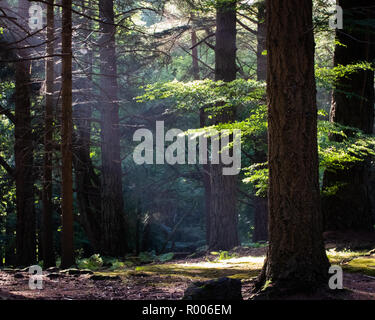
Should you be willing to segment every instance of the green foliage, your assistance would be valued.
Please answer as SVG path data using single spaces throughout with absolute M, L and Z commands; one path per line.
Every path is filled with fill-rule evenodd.
M 227 260 L 237 257 L 237 255 L 236 254 L 232 254 L 232 255 L 227 251 L 221 251 L 218 259 L 219 261 L 223 260 Z
M 247 105 L 252 102 L 260 100 L 264 96 L 265 90 L 265 84 L 257 82 L 253 80 L 246 80 L 240 79 L 227 83 L 220 81 L 204 80 L 188 82 L 187 83 L 176 81 L 161 83 L 150 84 L 145 87 L 145 94 L 136 98 L 137 102 L 141 102 L 166 99 L 173 99 L 176 109 L 185 110 L 198 110 L 204 107 L 206 111 L 213 111 L 218 112 L 223 109 Z
M 232 123 L 226 123 L 200 129 L 192 129 L 186 132 L 204 132 L 209 136 L 210 129 L 229 130 L 239 129 L 242 133 L 242 139 L 250 149 L 250 153 L 255 152 L 256 142 L 266 135 L 267 127 L 267 106 L 261 103 L 265 93 L 265 84 L 250 80 L 239 79 L 229 83 L 210 81 L 212 80 L 194 81 L 186 83 L 175 81 L 148 85 L 145 89 L 145 94 L 137 98 L 138 102 L 168 99 L 176 105 L 175 110 L 198 110 L 202 108 L 215 114 L 219 113 L 222 108 L 244 107 L 250 114 L 246 119 Z M 318 134 L 320 167 L 321 173 L 325 170 L 341 170 L 362 161 L 367 157 L 374 154 L 375 141 L 373 137 L 365 135 L 356 129 L 338 125 L 323 120 L 318 122 Z M 317 79 L 326 86 L 332 87 L 334 82 L 339 78 L 346 77 L 360 70 L 373 70 L 372 65 L 365 62 L 344 66 L 338 66 L 334 68 L 328 68 L 316 67 L 316 73 Z M 243 169 L 245 177 L 242 181 L 246 184 L 251 184 L 254 188 L 257 196 L 266 196 L 268 185 L 268 172 L 267 163 L 255 163 Z M 319 110 L 319 116 L 327 117 L 327 113 L 323 110 Z M 331 139 L 332 136 L 339 136 L 343 139 Z M 335 188 L 331 190 L 325 192 L 335 192 Z
M 170 252 L 171 253 L 160 254 L 162 255 L 157 256 L 157 260 L 161 262 L 166 262 L 172 260 L 174 256 L 174 253 Z
M 251 183 L 254 187 L 256 191 L 256 195 L 260 197 L 266 197 L 267 195 L 268 183 L 268 163 L 262 163 L 258 164 L 255 164 L 249 167 L 244 169 L 246 178 L 242 180 L 245 183 Z
M 315 72 L 318 84 L 323 87 L 330 88 L 334 87 L 337 81 L 342 78 L 349 78 L 351 75 L 360 71 L 370 70 L 374 70 L 373 64 L 366 62 L 360 62 L 355 64 L 343 65 L 339 65 L 335 67 L 331 68 L 315 66 Z
M 320 165 L 321 169 L 332 171 L 341 170 L 348 168 L 369 157 L 375 155 L 375 138 L 372 136 L 363 134 L 359 129 L 343 126 L 339 124 L 326 121 L 318 121 L 318 133 L 319 151 Z M 333 141 L 332 137 L 336 137 Z
M 272 281 L 273 280 L 269 279 L 267 280 L 266 280 L 265 284 L 263 286 L 261 291 L 264 291 L 272 285 Z
M 218 261 L 227 260 L 238 257 L 239 256 L 235 253 L 231 254 L 230 252 L 226 251 L 220 251 L 218 252 L 214 251 L 210 253 L 213 255 L 217 255 L 219 257 L 216 260 Z
M 139 259 L 141 263 L 150 263 L 155 261 L 156 260 L 156 256 L 155 251 L 150 251 L 152 252 L 141 252 L 139 255 Z
M 322 174 L 325 170 L 332 171 L 343 170 L 351 167 L 371 157 L 375 156 L 375 137 L 363 134 L 360 130 L 353 128 L 326 121 L 318 121 L 318 146 L 320 171 Z M 255 189 L 258 196 L 266 196 L 268 185 L 268 172 L 267 163 L 255 164 L 243 169 L 246 177 L 242 182 L 252 184 Z M 328 194 L 334 194 L 340 187 L 340 185 L 335 185 L 323 191 Z M 335 137 L 334 141 L 331 137 Z
M 124 262 L 120 261 L 117 259 L 113 259 L 111 263 L 111 267 L 108 269 L 111 270 L 111 271 L 120 269 L 124 268 L 126 264 Z
M 100 269 L 103 265 L 103 259 L 99 254 L 95 254 L 91 256 L 92 257 L 77 260 L 77 264 L 78 268 L 83 269 L 88 269 L 94 271 L 96 271 Z

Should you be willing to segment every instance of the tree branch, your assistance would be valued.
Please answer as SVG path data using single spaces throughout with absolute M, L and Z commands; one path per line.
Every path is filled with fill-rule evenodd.
M 9 165 L 8 164 L 3 157 L 0 156 L 0 164 L 7 172 L 10 177 L 14 178 L 15 174 L 15 169 L 13 168 Z
M 14 125 L 15 123 L 15 117 L 11 111 L 5 108 L 0 105 L 0 115 L 5 115 Z
M 250 28 L 243 23 L 238 19 L 237 18 L 237 23 L 240 25 L 246 30 L 257 36 L 258 34 L 258 32 Z
M 215 33 L 212 33 L 210 34 L 198 42 L 193 46 L 189 49 L 191 50 L 200 45 L 202 43 L 207 41 L 205 40 L 207 40 L 212 37 L 215 36 Z

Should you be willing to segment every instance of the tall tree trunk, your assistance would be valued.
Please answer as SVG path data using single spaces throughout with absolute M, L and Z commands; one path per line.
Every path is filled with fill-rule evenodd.
M 56 265 L 53 246 L 53 239 L 52 218 L 53 214 L 52 197 L 52 170 L 53 140 L 53 115 L 54 93 L 54 62 L 53 57 L 46 59 L 45 69 L 46 79 L 46 99 L 45 113 L 44 158 L 43 191 L 43 226 L 42 231 L 43 265 L 46 268 Z M 47 48 L 46 52 L 47 56 L 52 56 L 54 52 L 54 0 L 48 0 L 47 9 Z
M 100 67 L 101 77 L 100 85 L 101 89 L 101 140 L 102 162 L 101 203 L 101 223 L 102 227 L 101 236 L 102 244 L 101 242 L 102 253 L 114 256 L 121 256 L 127 252 L 127 237 L 125 225 L 124 206 L 122 190 L 122 174 L 120 148 L 119 115 L 117 74 L 117 65 L 115 35 L 116 29 L 114 22 L 114 15 L 113 0 L 100 0 L 99 5 L 101 34 L 100 45 L 100 57 L 101 63 Z
M 369 186 L 369 160 L 344 170 L 326 171 L 324 176 L 323 194 L 322 203 L 326 230 L 373 230 L 374 220 L 371 207 L 371 198 Z M 334 59 L 335 66 L 353 64 L 364 61 L 373 62 L 375 57 L 374 38 L 375 29 L 374 22 L 364 20 L 369 19 L 375 19 L 375 11 L 372 0 L 351 1 L 347 0 L 341 0 L 337 2 L 344 10 L 344 29 L 336 31 L 336 38 L 340 45 L 336 45 Z M 362 70 L 337 80 L 333 96 L 331 110 L 331 121 L 347 126 L 358 128 L 368 134 L 373 133 L 374 119 L 374 71 L 368 70 Z M 325 194 L 324 189 L 337 185 L 341 186 L 335 194 Z
M 227 176 L 223 175 L 223 169 L 224 165 L 222 164 L 211 164 L 210 168 L 211 202 L 210 207 L 209 230 L 209 241 L 208 245 L 210 249 L 223 250 L 231 249 L 239 244 L 238 232 L 237 227 L 238 219 L 236 207 L 236 194 L 237 176 Z M 216 27 L 215 64 L 215 80 L 229 82 L 235 80 L 237 71 L 236 60 L 236 1 L 229 0 L 217 2 Z M 223 110 L 220 115 L 215 115 L 215 124 L 235 121 L 235 110 L 233 108 L 229 110 Z
M 62 15 L 62 143 L 61 147 L 62 159 L 62 243 L 62 256 L 61 267 L 64 268 L 74 265 L 73 226 L 73 188 L 72 165 L 72 134 L 73 130 L 72 111 L 72 9 L 72 0 L 62 0 L 62 6 L 63 10 Z
M 205 196 L 205 212 L 206 234 L 206 243 L 209 244 L 210 234 L 210 213 L 211 197 L 210 174 L 210 163 L 202 165 L 203 173 L 203 184 Z M 192 58 L 193 74 L 194 80 L 200 80 L 200 75 L 199 60 L 197 42 L 197 35 L 195 29 L 193 29 L 191 35 L 191 43 L 193 48 L 192 51 Z M 200 108 L 200 128 L 204 128 L 207 124 L 208 126 L 207 120 L 207 116 L 204 108 Z M 191 18 L 194 19 L 194 15 L 191 15 Z
M 269 116 L 269 246 L 266 260 L 258 285 L 264 285 L 268 280 L 276 293 L 280 290 L 310 290 L 328 283 L 328 269 L 329 263 L 325 253 L 322 235 L 322 219 L 320 204 L 318 165 L 316 88 L 314 70 L 314 53 L 315 49 L 312 19 L 312 0 L 273 0 L 267 2 L 267 15 L 268 85 L 267 89 Z
M 92 100 L 92 74 L 93 52 L 91 47 L 86 46 L 87 53 L 81 59 L 81 65 L 78 70 L 85 73 L 76 77 L 75 82 L 75 86 L 81 89 L 76 94 L 75 101 L 78 101 L 73 110 L 75 122 L 77 129 L 74 136 L 74 151 L 73 164 L 75 171 L 75 180 L 77 192 L 77 201 L 82 224 L 90 243 L 93 252 L 100 252 L 100 216 L 101 212 L 100 191 L 100 180 L 94 170 L 90 155 L 91 147 L 91 137 Z M 81 18 L 86 30 L 82 30 L 82 38 L 88 41 L 92 27 L 91 21 Z M 91 1 L 89 1 L 88 8 L 83 11 L 86 15 L 91 16 Z M 86 1 L 82 1 L 83 6 Z
M 31 86 L 30 61 L 25 60 L 28 56 L 28 50 L 24 49 L 19 51 L 20 61 L 16 63 L 16 71 L 15 76 L 16 82 L 15 97 L 15 147 L 14 145 L 16 170 L 15 174 L 16 186 L 16 201 L 17 213 L 16 242 L 17 264 L 25 266 L 34 264 L 36 261 L 36 219 L 34 205 L 34 185 L 33 162 L 33 139 L 31 121 Z M 28 28 L 26 21 L 28 16 L 29 2 L 25 0 L 20 0 L 18 6 L 18 14 L 20 18 L 20 23 L 24 28 Z M 19 46 L 26 46 L 29 44 L 24 41 Z

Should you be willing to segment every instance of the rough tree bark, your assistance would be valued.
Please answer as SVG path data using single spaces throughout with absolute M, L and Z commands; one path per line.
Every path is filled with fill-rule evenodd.
M 369 186 L 370 168 L 369 160 L 344 170 L 326 171 L 324 175 L 322 205 L 325 223 L 325 229 L 330 231 L 341 230 L 373 231 L 374 219 L 371 207 L 371 194 Z M 347 126 L 358 128 L 368 134 L 373 133 L 374 119 L 374 71 L 368 70 L 362 70 L 336 80 L 331 109 L 331 121 Z M 368 21 L 365 25 L 366 19 L 375 19 L 375 9 L 371 0 L 354 1 L 350 0 L 341 0 L 337 3 L 343 8 L 344 30 L 336 30 L 336 37 L 340 44 L 335 47 L 334 62 L 335 66 L 353 64 L 364 61 L 373 62 L 375 58 L 374 37 L 375 29 L 374 24 Z M 335 194 L 324 193 L 325 189 L 337 185 L 341 186 Z
M 15 82 L 15 144 L 14 148 L 16 169 L 15 173 L 16 189 L 16 202 L 17 214 L 16 237 L 16 241 L 17 265 L 27 266 L 34 264 L 36 260 L 36 218 L 34 206 L 34 185 L 33 162 L 33 140 L 31 120 L 31 86 L 30 61 L 25 60 L 28 56 L 28 50 L 23 49 L 18 53 L 21 60 L 16 63 Z M 29 2 L 25 0 L 20 0 L 18 6 L 18 14 L 20 18 L 20 23 L 27 31 L 28 27 L 27 21 L 29 6 Z M 28 42 L 22 41 L 19 46 L 27 46 Z
M 121 256 L 125 254 L 127 250 L 127 239 L 125 223 L 123 195 L 122 192 L 122 174 L 120 148 L 119 115 L 116 50 L 114 16 L 113 0 L 100 0 L 99 4 L 101 36 L 100 43 L 100 57 L 101 63 L 100 67 L 101 77 L 100 85 L 101 89 L 101 140 L 102 162 L 101 201 L 101 224 L 102 228 L 101 235 L 101 249 L 103 254 L 115 256 Z
M 72 164 L 72 134 L 73 130 L 72 111 L 72 10 L 72 0 L 62 0 L 62 85 L 62 141 L 61 145 L 62 161 L 62 252 L 61 267 L 66 268 L 74 265 L 73 228 L 73 187 Z
M 45 67 L 46 87 L 45 109 L 44 148 L 44 162 L 43 185 L 43 193 L 42 197 L 43 205 L 43 225 L 42 230 L 43 266 L 46 268 L 56 265 L 53 246 L 53 239 L 52 218 L 53 214 L 52 197 L 52 176 L 53 136 L 53 115 L 54 93 L 54 62 L 53 57 L 46 59 Z M 51 57 L 54 53 L 54 0 L 48 0 L 47 9 L 47 34 L 46 38 L 47 44 L 46 55 Z
M 239 244 L 238 232 L 237 227 L 238 219 L 236 207 L 236 194 L 237 176 L 225 176 L 222 171 L 224 166 L 223 164 L 211 164 L 210 169 L 211 199 L 209 225 L 209 241 L 208 245 L 210 249 L 221 250 L 227 250 L 231 249 Z M 236 1 L 229 0 L 217 2 L 216 27 L 215 64 L 215 80 L 229 82 L 235 80 L 237 71 L 236 60 Z M 220 114 L 216 115 L 214 122 L 217 124 L 231 122 L 235 120 L 235 111 L 233 107 L 231 110 L 222 110 Z
M 267 2 L 267 45 L 268 55 L 267 90 L 269 114 L 269 246 L 266 261 L 257 287 L 272 282 L 268 292 L 279 292 L 283 290 L 303 291 L 310 290 L 328 284 L 328 271 L 329 263 L 325 253 L 322 235 L 322 219 L 320 204 L 318 165 L 316 88 L 314 70 L 314 53 L 315 49 L 312 19 L 312 0 L 273 0 Z

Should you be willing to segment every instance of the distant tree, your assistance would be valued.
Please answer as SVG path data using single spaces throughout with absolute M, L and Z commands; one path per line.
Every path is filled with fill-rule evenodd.
M 62 0 L 62 94 L 62 130 L 61 135 L 62 173 L 62 249 L 61 268 L 71 267 L 74 263 L 73 231 L 73 187 L 72 164 L 72 134 L 73 130 L 72 109 L 72 0 Z
M 100 80 L 101 120 L 101 150 L 102 154 L 101 197 L 101 249 L 103 254 L 115 256 L 123 256 L 127 251 L 127 235 L 125 231 L 124 203 L 123 199 L 122 174 L 120 147 L 119 111 L 118 94 L 117 71 L 116 43 L 115 38 L 116 31 L 116 27 L 114 23 L 114 15 L 113 0 L 99 0 L 100 25 L 101 37 L 99 42 L 100 48 L 100 70 L 101 76 Z
M 259 278 L 258 288 L 270 283 L 275 293 L 285 290 L 310 290 L 327 284 L 329 263 L 325 253 L 322 235 L 322 217 L 320 207 L 320 200 L 318 166 L 316 89 L 314 70 L 314 42 L 312 18 L 312 0 L 273 0 L 267 2 L 267 46 L 268 56 L 267 77 L 268 83 L 267 94 L 268 98 L 269 148 L 269 246 L 264 267 Z
M 94 90 L 92 90 L 93 82 L 93 48 L 91 43 L 93 26 L 93 21 L 85 17 L 80 17 L 79 25 L 83 26 L 79 32 L 80 40 L 76 45 L 76 52 L 80 52 L 80 47 L 84 46 L 84 54 L 81 55 L 79 63 L 74 65 L 77 71 L 76 76 L 73 80 L 75 89 L 74 98 L 76 102 L 73 112 L 74 123 L 76 127 L 73 142 L 74 151 L 73 164 L 75 172 L 75 182 L 77 193 L 77 204 L 80 214 L 80 221 L 88 238 L 93 253 L 100 252 L 100 221 L 101 211 L 100 188 L 100 177 L 96 174 L 90 154 L 91 154 L 92 141 L 91 134 L 93 113 L 95 100 L 93 98 Z M 87 16 L 91 17 L 93 13 L 93 1 L 81 0 L 82 12 Z
M 267 32 L 266 21 L 266 1 L 261 1 L 257 3 L 258 10 L 257 11 L 257 81 L 266 81 L 267 75 L 267 64 L 266 45 L 266 36 Z M 267 197 L 254 197 L 253 204 L 254 202 L 254 224 L 253 241 L 255 242 L 264 241 L 268 239 L 268 201 Z M 267 157 L 266 153 L 259 152 L 255 155 L 256 159 L 257 157 L 256 162 L 263 163 L 267 161 Z
M 34 179 L 33 164 L 34 160 L 33 153 L 33 138 L 31 120 L 31 88 L 30 61 L 28 60 L 29 50 L 24 48 L 30 45 L 26 40 L 22 40 L 18 45 L 22 49 L 18 51 L 19 60 L 16 64 L 15 81 L 15 144 L 14 148 L 16 171 L 15 169 L 16 191 L 17 225 L 16 228 L 16 242 L 17 264 L 24 266 L 33 265 L 36 261 L 36 218 L 34 204 Z M 25 39 L 29 29 L 28 25 L 29 5 L 29 1 L 25 0 L 19 0 L 18 5 L 19 26 L 22 28 L 19 35 L 19 39 Z
M 325 230 L 364 230 L 373 231 L 374 219 L 371 206 L 371 198 L 369 184 L 370 161 L 364 161 L 342 170 L 327 170 L 324 175 L 322 206 L 325 220 Z M 346 66 L 362 62 L 374 62 L 375 56 L 374 38 L 375 30 L 375 10 L 373 1 L 369 0 L 354 1 L 350 0 L 340 0 L 336 3 L 341 6 L 343 10 L 344 29 L 336 29 L 336 38 L 337 42 L 334 57 L 334 66 Z M 330 120 L 335 123 L 359 129 L 368 134 L 373 133 L 374 119 L 374 70 L 359 70 L 351 74 L 337 79 L 332 100 Z M 338 187 L 336 192 L 323 193 L 334 186 Z M 343 139 L 333 135 L 332 140 Z M 350 137 L 350 129 L 345 133 Z
M 210 182 L 211 188 L 210 197 L 211 201 L 210 205 L 209 228 L 209 238 L 208 245 L 210 249 L 228 250 L 239 244 L 238 232 L 237 228 L 238 218 L 236 207 L 237 201 L 236 193 L 237 183 L 237 176 L 227 176 L 223 175 L 223 164 L 210 164 Z M 217 2 L 216 21 L 215 66 L 215 80 L 229 82 L 235 80 L 237 72 L 236 57 L 236 1 L 232 0 Z M 235 119 L 235 108 L 226 109 L 215 115 L 214 124 L 233 122 Z
M 46 55 L 51 57 L 46 59 L 45 68 L 45 92 L 46 90 L 45 105 L 44 142 L 44 163 L 43 186 L 43 225 L 42 229 L 43 249 L 43 266 L 47 268 L 55 265 L 55 260 L 53 244 L 53 240 L 52 217 L 53 213 L 52 198 L 52 174 L 53 136 L 53 115 L 54 93 L 54 80 L 55 76 L 54 69 L 54 58 L 53 60 L 55 42 L 54 41 L 54 0 L 47 0 L 47 33 L 46 38 L 47 44 Z

